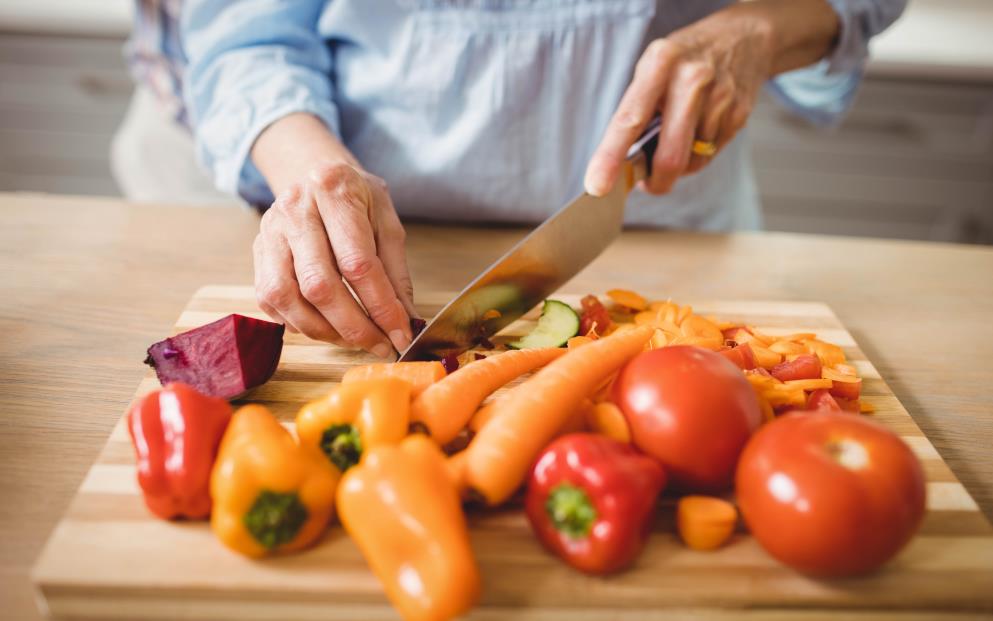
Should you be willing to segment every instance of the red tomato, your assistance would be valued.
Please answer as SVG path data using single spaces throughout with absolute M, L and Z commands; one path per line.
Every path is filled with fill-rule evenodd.
M 807 399 L 806 408 L 809 411 L 833 411 L 837 412 L 842 410 L 840 405 L 830 393 L 828 389 L 821 389 L 811 392 Z
M 833 381 L 830 393 L 834 396 L 838 398 L 850 400 L 859 400 L 861 393 L 862 379 L 852 382 Z
M 894 556 L 913 536 L 921 522 L 925 509 L 925 482 L 921 465 L 908 446 L 898 437 L 881 426 L 862 417 L 833 412 L 796 412 L 771 421 L 751 439 L 741 456 L 736 477 L 737 500 L 743 516 L 753 536 L 773 557 L 801 572 L 818 576 L 846 576 L 870 572 Z
M 822 366 L 820 359 L 815 355 L 811 354 L 803 354 L 792 360 L 783 362 L 771 368 L 769 373 L 781 381 L 786 381 L 806 379 L 817 379 L 821 378 Z
M 581 300 L 581 308 L 579 334 L 586 335 L 593 329 L 597 335 L 603 335 L 607 329 L 611 326 L 612 322 L 608 312 L 596 296 L 591 294 L 584 296 Z
M 735 467 L 741 450 L 763 418 L 753 389 L 737 367 L 719 354 L 692 346 L 674 346 L 641 353 L 623 367 L 613 385 L 614 401 L 621 409 L 629 425 L 633 443 L 644 452 L 657 458 L 665 467 L 673 483 L 685 491 L 719 491 L 732 486 Z
M 756 369 L 756 364 L 753 351 L 749 345 L 745 343 L 736 346 L 732 348 L 723 349 L 717 352 L 722 355 L 743 370 Z

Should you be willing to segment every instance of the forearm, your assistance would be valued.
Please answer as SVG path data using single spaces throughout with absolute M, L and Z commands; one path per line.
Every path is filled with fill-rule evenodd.
M 765 36 L 770 46 L 771 58 L 770 77 L 818 62 L 830 53 L 840 34 L 840 23 L 836 13 L 827 0 L 750 0 L 733 5 L 725 11 L 748 21 Z
M 299 181 L 302 175 L 319 163 L 345 162 L 358 168 L 360 163 L 320 119 L 308 113 L 297 113 L 283 117 L 266 128 L 259 136 L 252 148 L 251 155 L 253 162 L 266 179 L 274 195 L 278 195 L 291 185 Z

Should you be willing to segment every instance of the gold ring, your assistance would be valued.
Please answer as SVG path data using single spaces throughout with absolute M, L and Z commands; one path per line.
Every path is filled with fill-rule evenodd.
M 717 150 L 717 146 L 714 142 L 698 140 L 694 140 L 691 150 L 694 154 L 705 157 L 710 157 L 716 154 Z

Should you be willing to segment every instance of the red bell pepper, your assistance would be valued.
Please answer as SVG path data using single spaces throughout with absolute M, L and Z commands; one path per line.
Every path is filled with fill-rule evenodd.
M 222 436 L 231 417 L 231 407 L 225 399 L 205 396 L 186 384 L 170 383 L 160 390 L 154 391 L 138 400 L 129 411 L 127 421 L 136 454 L 138 478 L 147 506 L 155 515 L 164 519 L 183 517 L 196 519 L 208 517 L 211 507 L 209 488 L 210 474 Z
M 525 502 L 526 512 L 534 532 L 545 547 L 579 570 L 592 574 L 608 574 L 619 570 L 632 563 L 644 546 L 649 533 L 657 497 L 665 485 L 666 477 L 661 465 L 632 446 L 598 434 L 575 433 L 560 437 L 549 445 L 537 460 L 530 475 Z

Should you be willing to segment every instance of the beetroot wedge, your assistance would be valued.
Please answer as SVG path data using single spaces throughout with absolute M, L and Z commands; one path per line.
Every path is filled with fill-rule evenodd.
M 236 314 L 232 314 L 214 322 L 177 335 L 154 344 L 149 349 L 145 362 L 154 368 L 160 382 L 164 385 L 170 382 L 184 382 L 206 395 L 230 399 L 266 382 L 273 374 L 280 358 L 284 329 L 283 325 Z

